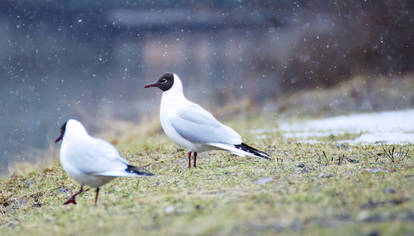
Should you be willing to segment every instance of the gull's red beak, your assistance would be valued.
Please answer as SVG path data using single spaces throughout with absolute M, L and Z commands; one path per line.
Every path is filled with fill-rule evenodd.
M 158 87 L 156 83 L 152 84 L 148 84 L 144 86 L 146 87 L 143 88 L 157 87 Z
M 62 135 L 58 137 L 55 141 L 55 143 L 56 143 L 62 140 Z

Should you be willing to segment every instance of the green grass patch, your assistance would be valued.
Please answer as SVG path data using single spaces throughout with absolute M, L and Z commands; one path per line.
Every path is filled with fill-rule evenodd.
M 58 161 L 46 168 L 39 167 L 25 173 L 17 173 L 0 179 L 0 235 L 99 235 L 153 235 L 228 234 L 267 235 L 271 234 L 340 235 L 377 233 L 382 234 L 412 234 L 414 230 L 414 174 L 413 145 L 397 146 L 390 158 L 392 146 L 366 145 L 355 145 L 345 148 L 332 142 L 337 140 L 352 139 L 353 135 L 347 134 L 326 138 L 326 142 L 314 144 L 299 143 L 290 139 L 284 139 L 279 131 L 266 132 L 259 138 L 248 130 L 262 128 L 274 122 L 246 117 L 225 122 L 244 135 L 246 143 L 271 154 L 272 161 L 256 158 L 234 156 L 227 152 L 215 151 L 198 156 L 198 168 L 187 169 L 187 155 L 161 133 L 117 143 L 120 152 L 134 165 L 142 166 L 157 175 L 153 177 L 137 178 L 119 178 L 102 187 L 98 207 L 93 206 L 94 192 L 90 191 L 77 198 L 78 205 L 62 206 L 63 202 L 79 188 L 78 184 L 66 176 Z

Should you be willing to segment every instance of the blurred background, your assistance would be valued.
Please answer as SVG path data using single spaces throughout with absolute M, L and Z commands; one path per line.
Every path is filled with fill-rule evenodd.
M 271 0 L 181 1 L 164 0 L 120 1 L 98 0 L 79 1 L 23 0 L 7 1 L 0 1 L 0 72 L 1 76 L 0 97 L 0 171 L 4 171 L 12 162 L 32 160 L 37 150 L 47 148 L 51 141 L 58 136 L 60 124 L 72 117 L 84 120 L 92 131 L 98 131 L 98 120 L 123 120 L 137 122 L 143 117 L 158 114 L 161 91 L 143 89 L 144 85 L 157 79 L 163 73 L 168 71 L 177 73 L 183 81 L 187 97 L 205 106 L 222 105 L 236 100 L 245 99 L 268 111 L 280 114 L 295 104 L 299 107 L 296 115 L 311 110 L 318 112 L 333 111 L 341 106 L 347 111 L 368 111 L 411 108 L 414 103 L 412 72 L 414 68 L 414 2 L 407 0 L 357 0 L 343 1 L 317 0 L 311 1 Z M 307 90 L 315 91 L 341 87 L 347 81 L 354 81 L 340 97 L 336 91 L 325 97 L 316 95 L 301 97 Z M 300 99 L 286 102 L 287 97 Z M 309 97 L 319 98 L 315 102 Z

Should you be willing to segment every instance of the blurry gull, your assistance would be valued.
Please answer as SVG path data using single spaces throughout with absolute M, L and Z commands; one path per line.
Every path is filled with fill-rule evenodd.
M 71 203 L 76 204 L 75 197 L 84 191 L 83 186 L 87 185 L 96 189 L 95 202 L 96 206 L 99 192 L 99 187 L 107 183 L 116 177 L 126 177 L 139 175 L 152 176 L 152 173 L 146 172 L 142 169 L 128 164 L 126 160 L 121 157 L 116 148 L 106 141 L 89 136 L 84 126 L 78 120 L 70 119 L 63 124 L 61 128 L 61 133 L 56 142 L 63 140 L 60 150 L 60 160 L 63 168 L 69 176 L 81 184 L 80 190 L 64 203 L 65 205 Z
M 154 83 L 146 85 L 145 88 L 156 87 L 163 91 L 160 109 L 160 118 L 161 124 L 166 135 L 176 143 L 188 149 L 188 157 L 189 159 L 188 168 L 191 168 L 191 153 L 194 152 L 194 168 L 196 164 L 197 153 L 212 150 L 226 150 L 240 156 L 252 156 L 270 159 L 270 156 L 266 153 L 258 150 L 243 143 L 239 134 L 229 127 L 222 124 L 214 118 L 212 114 L 207 111 L 197 104 L 189 101 L 184 97 L 182 84 L 179 77 L 175 74 L 171 73 L 166 73 Z

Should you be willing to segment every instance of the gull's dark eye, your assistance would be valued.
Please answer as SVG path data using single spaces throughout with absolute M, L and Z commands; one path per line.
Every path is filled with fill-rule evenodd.
M 162 83 L 166 83 L 168 81 L 165 79 L 161 79 L 160 83 L 161 82 Z

